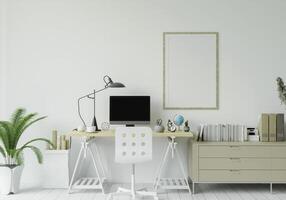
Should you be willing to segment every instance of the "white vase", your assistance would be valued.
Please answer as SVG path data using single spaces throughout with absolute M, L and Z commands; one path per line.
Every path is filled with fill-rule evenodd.
M 0 165 L 0 194 L 13 194 L 18 192 L 19 191 L 20 181 L 23 169 L 23 165 L 12 166 L 6 165 Z

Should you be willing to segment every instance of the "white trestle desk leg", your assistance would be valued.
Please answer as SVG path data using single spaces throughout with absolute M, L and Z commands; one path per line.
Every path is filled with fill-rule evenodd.
M 177 148 L 176 150 L 175 148 L 175 152 L 177 155 L 178 161 L 183 175 L 185 180 L 188 187 L 189 193 L 192 194 L 191 191 L 188 179 L 188 175 L 187 177 L 183 164 L 181 158 L 180 153 Z
M 84 139 L 81 143 L 81 147 L 73 172 L 70 184 L 69 185 L 69 192 L 70 192 L 72 188 L 79 189 L 101 189 L 103 194 L 104 194 L 104 192 L 103 183 L 105 179 L 101 179 L 99 171 L 97 165 L 96 161 L 95 156 L 91 148 L 91 144 L 94 142 L 93 139 L 89 139 L 85 138 Z M 89 152 L 90 153 L 95 170 L 98 181 L 99 184 L 95 185 L 74 185 L 74 180 L 76 176 L 76 173 L 81 165 L 80 159 L 82 156 L 84 161 L 87 157 L 87 153 Z M 100 163 L 102 170 L 103 168 L 98 152 L 97 153 L 98 150 L 96 148 L 96 155 L 98 156 L 98 160 L 100 160 Z M 80 181 L 79 179 L 79 182 L 87 182 L 85 181 Z M 89 178 L 87 178 L 87 180 L 92 180 Z
M 174 185 L 174 187 L 170 186 L 169 185 L 167 189 L 187 189 L 191 195 L 191 189 L 189 184 L 188 177 L 185 172 L 183 164 L 181 158 L 180 154 L 176 146 L 177 146 L 177 143 L 175 141 L 175 136 L 168 138 L 168 146 L 166 150 L 165 154 L 162 161 L 159 166 L 158 174 L 157 174 L 155 179 L 154 186 L 155 191 L 157 191 L 160 184 L 162 171 L 167 161 L 167 159 L 170 149 L 171 151 L 171 157 L 173 160 L 176 155 L 177 157 L 177 158 L 183 177 L 184 177 L 185 185 L 183 186 Z M 164 189 L 163 185 L 162 188 Z M 177 182 L 177 181 L 178 180 L 174 181 Z
M 73 183 L 76 173 L 77 169 L 79 166 L 82 152 L 83 152 L 85 144 L 83 144 L 84 142 L 81 143 L 81 148 L 79 153 L 77 159 L 73 172 L 71 180 L 69 185 L 69 189 L 68 192 L 70 193 Z
M 94 141 L 94 144 L 96 156 L 99 163 L 99 165 L 101 169 L 103 175 L 103 179 L 106 179 L 105 169 L 104 169 L 101 158 L 99 152 L 99 150 L 97 146 L 96 141 Z
M 88 149 L 90 152 L 92 159 L 95 170 L 100 184 L 103 195 L 104 193 L 103 182 L 101 178 L 100 177 L 100 176 L 97 166 L 94 155 L 91 149 L 89 147 Z
M 165 162 L 166 163 L 170 148 L 170 144 L 168 144 L 164 155 L 161 162 L 160 163 L 159 167 L 157 171 L 154 183 L 154 187 L 156 191 L 158 188 L 158 186 L 160 182 L 162 170 L 164 166 Z

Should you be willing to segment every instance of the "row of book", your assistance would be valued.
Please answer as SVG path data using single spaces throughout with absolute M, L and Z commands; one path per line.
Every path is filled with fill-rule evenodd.
M 54 147 L 50 146 L 52 145 L 47 144 L 47 148 L 45 149 L 50 150 L 66 150 L 70 149 L 70 139 L 68 138 L 64 135 L 58 135 L 58 134 L 57 130 L 53 130 L 52 133 L 51 142 L 53 143 Z
M 285 138 L 284 133 L 284 114 L 282 113 L 262 113 L 260 117 L 259 123 L 258 126 L 258 130 L 260 137 L 260 141 L 264 142 L 268 142 L 284 141 Z
M 240 142 L 247 141 L 248 137 L 247 128 L 245 125 L 223 124 L 214 124 L 216 125 L 210 124 L 204 124 L 200 126 L 199 135 L 198 133 L 197 141 L 214 141 L 218 142 L 222 141 L 229 142 Z

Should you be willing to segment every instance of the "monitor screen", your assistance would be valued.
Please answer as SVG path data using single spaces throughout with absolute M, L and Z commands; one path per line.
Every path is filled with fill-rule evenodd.
M 111 125 L 112 124 L 149 124 L 150 122 L 150 96 L 110 96 L 110 109 L 109 116 Z

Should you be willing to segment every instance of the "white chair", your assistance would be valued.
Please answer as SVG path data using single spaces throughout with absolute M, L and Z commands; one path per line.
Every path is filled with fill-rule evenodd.
M 147 127 L 121 127 L 116 129 L 115 136 L 115 162 L 120 163 L 128 164 L 132 164 L 131 179 L 131 189 L 119 188 L 116 193 L 110 194 L 109 199 L 113 199 L 113 196 L 122 195 L 126 195 L 131 196 L 133 200 L 137 197 L 151 196 L 156 200 L 158 200 L 157 193 L 155 192 L 150 192 L 142 190 L 135 191 L 135 163 L 145 162 L 152 160 L 152 130 Z

